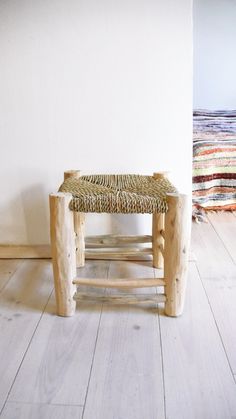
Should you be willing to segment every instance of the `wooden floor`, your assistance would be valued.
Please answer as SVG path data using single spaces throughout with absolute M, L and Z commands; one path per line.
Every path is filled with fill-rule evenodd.
M 192 237 L 192 250 L 197 260 L 189 262 L 189 277 L 185 312 L 179 319 L 164 317 L 162 306 L 112 306 L 99 303 L 80 303 L 74 318 L 60 318 L 55 315 L 55 302 L 53 292 L 51 262 L 44 260 L 0 260 L 0 419 L 198 419 L 236 419 L 236 217 L 234 213 L 222 214 L 209 214 L 209 223 L 193 224 Z M 89 261 L 80 275 L 108 277 L 125 277 L 158 275 L 147 262 Z M 101 295 L 108 291 L 100 290 Z M 144 293 L 143 289 L 137 293 Z

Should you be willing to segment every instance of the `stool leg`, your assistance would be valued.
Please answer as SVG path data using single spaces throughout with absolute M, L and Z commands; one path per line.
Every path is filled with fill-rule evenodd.
M 84 213 L 74 212 L 74 228 L 76 236 L 76 265 L 77 267 L 81 267 L 85 265 L 85 241 L 84 237 L 85 221 L 85 215 Z
M 72 198 L 71 193 L 58 193 L 56 194 L 50 194 L 50 222 L 51 244 L 55 291 L 57 308 L 57 314 L 61 316 L 71 316 L 75 313 L 76 302 L 72 299 L 76 291 L 76 287 L 72 282 L 76 275 L 76 262 L 75 241 L 74 226 L 73 213 L 69 208 L 69 204 Z
M 85 241 L 84 236 L 85 218 L 85 214 L 83 213 L 74 212 L 74 229 L 76 236 L 76 267 L 80 267 L 84 266 L 85 262 Z M 64 173 L 64 180 L 71 178 L 79 179 L 81 175 L 81 171 L 79 170 L 69 170 L 65 172 Z
M 188 257 L 190 238 L 190 230 L 191 226 L 190 205 L 188 195 L 167 194 L 168 211 L 165 216 L 165 239 L 164 262 L 164 275 L 166 283 L 165 291 L 166 295 L 165 312 L 168 316 L 178 316 L 182 314 L 185 297 L 187 274 Z
M 152 216 L 152 239 L 153 259 L 153 267 L 156 268 L 163 269 L 163 262 L 164 262 L 162 254 L 160 250 L 160 245 L 164 246 L 164 240 L 160 233 L 161 230 L 164 230 L 164 219 L 165 215 L 161 213 L 154 213 Z

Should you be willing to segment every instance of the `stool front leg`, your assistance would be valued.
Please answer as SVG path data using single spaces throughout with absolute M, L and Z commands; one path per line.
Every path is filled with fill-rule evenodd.
M 164 275 L 166 284 L 165 291 L 166 295 L 165 312 L 168 316 L 178 316 L 182 314 L 184 305 L 186 287 L 188 260 L 190 237 L 191 221 L 190 204 L 190 200 L 187 195 L 167 194 L 168 210 L 165 216 L 165 237 L 164 260 Z
M 57 314 L 61 316 L 71 316 L 75 313 L 76 303 L 73 298 L 76 291 L 76 286 L 72 282 L 76 276 L 76 251 L 75 244 L 74 221 L 73 213 L 69 208 L 69 204 L 72 198 L 71 193 L 57 193 L 55 194 L 50 194 L 50 223 L 51 245 L 54 279 L 54 283 L 57 308 Z

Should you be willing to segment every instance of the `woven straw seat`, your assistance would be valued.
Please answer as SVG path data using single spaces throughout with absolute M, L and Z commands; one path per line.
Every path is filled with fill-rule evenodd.
M 66 179 L 60 187 L 59 192 L 70 192 L 73 197 L 70 203 L 70 210 L 86 213 L 88 212 L 99 213 L 166 213 L 168 209 L 166 197 L 166 193 L 176 192 L 176 189 L 167 178 L 154 179 L 152 176 L 129 175 L 101 175 L 81 176 L 80 178 L 70 177 Z

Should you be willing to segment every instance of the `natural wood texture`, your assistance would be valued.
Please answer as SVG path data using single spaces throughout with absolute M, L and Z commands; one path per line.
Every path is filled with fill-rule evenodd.
M 73 213 L 74 221 L 74 229 L 76 236 L 75 242 L 76 248 L 76 267 L 80 267 L 84 266 L 85 262 L 85 239 L 84 235 L 85 229 L 85 214 L 74 211 Z M 79 170 L 70 170 L 65 172 L 64 173 L 64 180 L 71 177 L 76 178 L 78 179 L 81 175 L 81 171 Z
M 126 418 L 135 419 L 153 418 L 164 419 L 164 397 L 161 358 L 161 351 L 159 338 L 158 315 L 152 303 L 150 308 L 134 307 L 105 306 L 103 309 L 91 377 L 89 385 L 84 414 L 84 419 L 90 419 L 94 417 L 96 411 L 96 419 Z M 136 266 L 142 264 L 128 263 L 130 277 L 136 276 Z M 111 268 L 110 272 L 116 275 L 118 266 L 126 265 L 118 262 L 111 262 Z M 109 279 L 113 277 L 110 273 Z
M 198 224 L 194 222 L 192 225 L 192 248 L 196 256 L 196 259 L 199 271 L 202 278 L 214 279 L 218 278 L 225 279 L 236 278 L 236 266 L 232 259 L 231 255 L 230 255 L 221 239 L 216 232 L 211 224 L 212 223 L 200 223 Z M 234 246 L 232 242 L 232 247 L 234 250 Z
M 85 231 L 85 215 L 84 213 L 74 212 L 74 227 L 76 235 L 76 242 L 75 240 L 76 246 L 76 267 L 80 267 L 84 266 L 85 262 L 85 239 L 84 235 Z
M 150 248 L 123 248 L 121 249 L 116 251 L 108 249 L 104 251 L 104 250 L 101 251 L 100 249 L 86 250 L 85 255 L 86 259 L 95 259 L 100 260 L 98 259 L 109 260 L 133 260 L 131 259 L 141 260 L 144 258 L 146 259 L 148 255 L 152 255 L 152 249 Z
M 125 304 L 141 304 L 139 303 L 146 304 L 153 304 L 154 306 L 158 303 L 162 303 L 166 301 L 166 296 L 163 294 L 155 294 L 147 295 L 149 294 L 137 295 L 124 294 L 118 295 L 107 295 L 103 296 L 94 294 L 90 295 L 82 293 L 77 293 L 74 297 L 76 301 L 95 301 L 110 304 L 120 304 L 118 305 Z
M 165 231 L 162 229 L 160 232 L 161 236 L 165 239 Z
M 52 276 L 51 269 L 51 264 L 47 261 L 36 261 L 30 260 L 22 262 L 16 271 L 0 294 L 0 328 L 1 332 L 0 345 L 0 411 L 3 406 L 18 370 L 37 326 L 50 294 L 52 291 L 52 283 L 50 280 Z
M 74 314 L 75 310 L 75 301 L 73 300 L 73 296 L 76 291 L 76 287 L 72 282 L 76 275 L 76 264 L 75 241 L 74 229 L 73 212 L 70 211 L 69 206 L 72 197 L 71 194 L 59 193 L 50 195 L 50 222 L 51 244 L 53 266 L 55 291 L 57 306 L 57 314 L 61 316 L 70 316 Z
M 40 403 L 74 405 L 83 405 L 85 400 L 93 357 L 101 312 L 101 304 L 87 305 L 81 302 L 78 307 L 74 316 L 66 319 L 55 315 L 55 300 L 53 294 L 38 327 L 16 379 L 13 387 L 9 396 L 9 400 L 25 403 Z M 85 268 L 81 268 L 84 274 L 91 276 L 107 277 L 109 264 L 106 262 L 91 262 L 86 263 Z M 23 332 L 22 328 L 19 333 Z
M 78 179 L 81 175 L 81 170 L 68 170 L 64 172 L 64 180 L 69 179 L 67 178 L 73 177 Z
M 0 260 L 0 292 L 2 291 L 8 282 L 22 263 L 22 261 L 16 260 Z
M 187 289 L 186 303 L 184 315 L 177 319 L 160 316 L 162 351 L 163 349 L 163 363 L 165 382 L 166 419 L 210 419 L 214 418 L 221 419 L 233 419 L 236 415 L 236 387 L 215 322 L 199 277 L 195 264 L 191 263 L 189 269 L 189 283 Z
M 80 278 L 76 278 L 73 282 L 74 284 L 81 285 L 93 286 L 97 287 L 118 288 L 141 288 L 161 286 L 165 285 L 165 281 L 162 279 L 149 278 L 135 279 L 131 278 L 126 280 L 122 278 L 110 279 L 109 280 L 103 279 Z
M 132 243 L 151 243 L 152 241 L 152 236 L 148 235 L 133 235 L 129 236 L 119 235 L 103 235 L 99 236 L 89 236 L 85 238 L 85 240 L 86 248 L 93 247 L 93 248 L 98 247 L 107 247 L 105 248 L 112 247 L 117 247 L 117 245 L 128 245 Z
M 153 244 L 152 246 L 153 250 L 153 267 L 157 268 L 162 269 L 164 261 L 163 256 L 160 250 L 160 246 L 162 245 L 163 247 L 164 243 L 164 239 L 160 233 L 162 229 L 163 231 L 164 225 L 165 215 L 160 213 L 156 213 L 152 215 L 152 224 Z
M 207 294 L 211 308 L 221 336 L 228 358 L 230 364 L 233 372 L 236 374 L 236 283 L 235 278 L 226 280 L 218 278 L 214 280 L 210 280 L 206 279 L 202 281 Z
M 47 259 L 51 258 L 51 250 L 49 245 L 0 245 L 0 259 Z
M 165 306 L 165 313 L 170 316 L 178 316 L 182 313 L 184 305 L 187 274 L 188 256 L 190 241 L 190 235 L 191 217 L 190 212 L 191 210 L 190 201 L 187 195 L 167 194 L 168 210 L 165 217 L 165 242 L 164 273 L 166 284 L 165 291 L 167 298 Z
M 161 253 L 164 259 L 164 247 L 161 243 L 159 246 L 159 248 Z
M 159 213 L 154 213 L 152 216 L 152 237 L 153 259 L 153 267 L 161 269 L 163 269 L 164 262 L 163 255 L 160 250 L 160 245 L 164 246 L 164 241 L 163 237 L 161 233 L 164 229 L 164 226 L 165 214 Z M 168 177 L 168 172 L 161 172 L 157 173 L 153 173 L 153 177 L 156 179 L 165 178 L 163 177 Z
M 208 218 L 213 227 L 217 234 L 221 237 L 228 252 L 233 260 L 236 264 L 236 220 L 234 215 L 230 212 L 208 212 Z
M 7 403 L 5 407 L 1 416 L 1 419 L 76 419 L 82 419 L 82 413 L 83 409 L 79 406 L 62 406 L 56 405 L 34 404 L 27 404 L 11 403 Z

